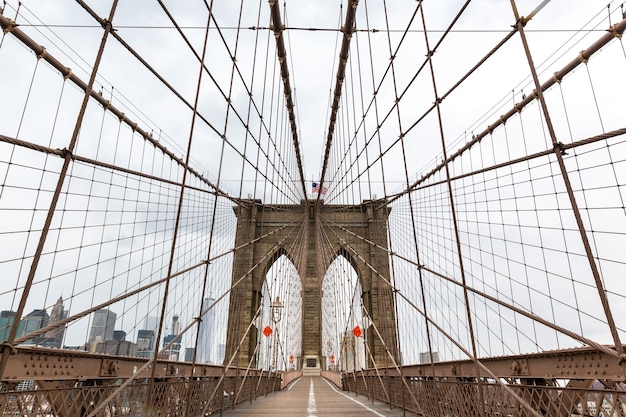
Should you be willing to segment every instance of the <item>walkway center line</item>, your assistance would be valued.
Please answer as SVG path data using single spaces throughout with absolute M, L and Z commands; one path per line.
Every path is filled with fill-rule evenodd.
M 315 417 L 317 416 L 316 411 L 316 406 L 314 388 L 313 381 L 311 378 L 310 382 L 309 397 L 308 402 L 307 413 L 307 417 Z

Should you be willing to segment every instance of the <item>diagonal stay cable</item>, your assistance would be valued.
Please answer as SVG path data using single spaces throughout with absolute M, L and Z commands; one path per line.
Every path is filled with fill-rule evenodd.
M 10 33 L 14 36 L 35 53 L 39 57 L 43 59 L 54 68 L 59 71 L 62 76 L 70 80 L 71 82 L 97 102 L 104 108 L 109 111 L 143 138 L 166 155 L 180 166 L 183 166 L 184 161 L 153 137 L 152 133 L 148 132 L 139 126 L 138 123 L 129 118 L 126 114 L 115 106 L 96 91 L 89 87 L 88 83 L 77 76 L 71 69 L 66 67 L 43 47 L 36 42 L 17 27 L 17 23 L 0 14 L 0 27 L 5 32 Z M 228 196 L 228 193 L 220 189 L 214 184 L 193 168 L 187 167 L 190 173 L 204 183 L 215 190 L 217 194 L 224 196 Z
M 495 129 L 503 125 L 511 118 L 518 113 L 524 108 L 538 99 L 538 89 L 535 89 L 529 94 L 491 124 L 478 134 L 472 135 L 471 139 L 460 148 L 415 181 L 407 188 L 390 199 L 389 203 L 393 202 L 406 193 L 411 192 L 437 173 L 447 164 L 462 156 L 465 152 L 478 143 L 484 138 L 492 134 Z M 615 38 L 619 39 L 626 30 L 626 18 L 620 22 L 610 27 L 604 35 L 586 49 L 582 51 L 573 59 L 553 75 L 538 88 L 542 91 L 546 91 L 563 80 L 564 77 L 574 71 L 578 66 L 587 62 L 592 55 L 599 51 Z M 407 132 L 413 129 L 421 119 L 408 128 Z M 560 149 L 564 147 L 564 144 L 559 144 Z
M 511 387 L 484 364 L 478 356 L 471 351 L 467 349 L 457 340 L 438 324 L 421 309 L 414 302 L 410 300 L 395 287 L 393 283 L 383 276 L 366 260 L 360 255 L 358 251 L 354 248 L 344 239 L 339 236 L 332 228 L 331 230 L 345 248 L 364 263 L 384 284 L 389 286 L 404 300 L 421 315 L 437 330 L 447 338 L 471 360 L 475 363 L 477 367 L 490 377 L 514 398 L 532 415 L 539 417 L 540 416 L 527 401 L 518 395 Z M 386 342 L 365 306 L 362 306 L 366 315 L 371 321 L 377 337 L 381 342 L 395 369 L 401 374 L 400 367 L 389 350 Z M 402 381 L 415 403 L 418 403 L 411 389 L 403 377 Z M 600 350 L 610 354 L 615 352 L 607 352 L 603 349 Z M 337 227 L 344 229 L 340 226 Z
M 121 45 L 151 73 L 183 104 L 193 112 L 194 111 L 193 104 L 188 100 L 147 61 L 127 42 L 116 31 L 112 31 L 111 36 L 117 40 Z M 253 168 L 255 164 L 235 146 L 232 140 L 224 134 L 209 120 L 205 114 L 198 110 L 194 113 L 203 123 L 217 135 L 224 140 L 226 144 Z M 228 99 L 225 92 L 218 84 L 213 74 L 208 69 L 205 64 L 200 61 L 198 61 L 220 93 L 221 97 L 228 103 L 228 108 L 232 110 L 241 124 L 251 136 L 254 136 L 242 116 Z M 98 22 L 102 24 L 103 19 L 82 0 L 75 0 L 79 5 Z M 242 82 L 245 87 L 248 94 L 252 94 L 242 78 Z M 191 48 L 193 54 L 198 58 L 198 52 Z M 211 13 L 211 21 L 217 25 L 216 21 Z M 229 54 L 233 60 L 233 56 L 229 50 Z M 216 30 L 220 30 L 216 25 Z
M 36 330 L 20 336 L 15 339 L 15 346 L 28 340 L 39 336 L 82 318 L 100 309 L 109 307 L 117 302 L 127 299 L 137 294 L 147 291 L 164 283 L 168 278 L 164 276 L 150 283 L 119 295 L 99 304 L 94 305 L 89 308 Z M 221 258 L 232 254 L 280 232 L 286 231 L 286 237 L 291 236 L 291 234 L 304 219 L 301 217 L 292 222 L 255 238 L 250 241 L 207 259 L 189 267 L 178 271 L 172 274 L 172 278 L 182 277 L 183 278 L 190 272 L 205 265 L 209 264 Z M 220 301 L 222 297 L 216 299 L 214 303 L 205 310 L 202 311 L 201 317 L 212 308 L 214 304 Z M 235 287 L 245 276 L 238 279 L 236 283 L 232 285 L 231 289 Z M 228 294 L 230 290 L 225 293 Z
M 273 245 L 267 253 L 254 265 L 250 268 L 235 281 L 232 283 L 231 287 L 220 296 L 208 307 L 186 327 L 180 331 L 180 337 L 197 324 L 206 313 L 230 293 L 236 287 L 242 283 L 255 269 L 260 268 L 264 261 L 290 238 L 291 233 L 300 229 L 297 226 L 292 228 L 290 232 Z M 159 350 L 140 368 L 130 377 L 114 389 L 108 397 L 99 403 L 99 405 L 86 417 L 93 417 L 127 386 L 139 377 L 143 371 L 151 367 L 153 363 L 157 363 L 159 354 L 166 351 L 174 343 L 181 338 L 174 338 L 171 342 L 164 346 Z M 255 319 L 252 319 L 242 339 L 245 339 L 249 330 Z M 304 218 L 300 218 L 292 223 L 300 223 Z M 240 341 L 237 346 L 238 351 L 242 342 Z M 203 261 L 199 266 L 206 264 Z M 230 362 L 225 369 L 231 366 Z M 174 274 L 170 277 L 172 278 L 177 274 Z M 169 277 L 165 277 L 164 280 L 169 279 Z M 58 321 L 55 325 L 62 322 Z
M 526 317 L 543 325 L 559 332 L 610 356 L 620 359 L 620 354 L 615 349 L 607 345 L 603 345 L 592 340 L 582 335 L 555 324 L 530 311 L 514 305 L 484 292 L 471 286 L 467 286 L 468 291 Z M 322 220 L 326 222 L 329 226 L 342 245 L 349 249 L 355 256 L 359 257 L 357 251 L 351 247 L 347 241 L 338 235 L 334 229 L 340 230 L 370 245 L 386 252 L 390 255 L 432 274 L 457 286 L 461 286 L 462 283 L 453 278 L 435 271 L 406 257 L 391 251 L 363 236 L 357 234 L 334 222 L 322 216 Z M 414 302 L 405 295 L 390 281 L 386 278 L 380 275 L 365 259 L 361 259 L 371 271 L 381 278 L 385 285 L 389 286 L 400 297 L 413 306 Z M 419 309 L 414 307 L 428 321 L 434 324 L 434 321 Z
M 75 122 L 73 131 L 67 146 L 63 164 L 58 176 L 56 184 L 38 242 L 33 256 L 32 261 L 16 313 L 16 317 L 22 317 L 35 275 L 39 266 L 42 254 L 52 223 L 55 211 L 70 168 L 71 160 L 70 156 L 76 148 L 81 127 L 83 123 L 90 96 L 102 58 L 107 40 L 112 28 L 111 22 L 117 8 L 118 0 L 113 0 L 108 18 L 103 25 L 104 30 L 89 79 L 85 89 L 80 109 Z M 11 328 L 2 349 L 0 360 L 0 378 L 4 375 L 11 350 L 7 347 L 14 346 L 18 328 L 16 322 Z M 0 15 L 5 21 L 7 19 Z

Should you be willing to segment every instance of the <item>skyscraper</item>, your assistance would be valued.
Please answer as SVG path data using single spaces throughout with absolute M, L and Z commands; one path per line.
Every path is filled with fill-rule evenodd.
M 179 315 L 175 314 L 174 313 L 171 330 L 171 333 L 166 336 L 163 340 L 163 347 L 167 346 L 169 343 L 174 342 L 163 352 L 162 357 L 168 360 L 178 361 L 181 347 L 181 340 L 179 336 L 180 326 Z
M 179 315 L 175 314 L 173 316 L 172 328 L 171 329 L 171 334 L 176 335 L 178 335 L 180 330 L 180 326 Z
M 154 330 L 138 330 L 137 337 L 137 356 L 142 357 L 151 357 L 153 354 L 153 350 L 155 346 L 155 337 Z
M 0 343 L 8 340 L 11 328 L 15 320 L 16 312 L 12 311 L 5 310 L 0 312 Z M 18 331 L 19 333 L 19 328 Z
M 49 315 L 45 309 L 35 309 L 24 317 L 21 321 L 20 325 L 21 329 L 21 332 L 18 332 L 18 337 L 21 336 L 26 335 L 30 333 L 48 325 L 49 319 Z M 45 340 L 44 336 L 38 336 L 25 342 L 25 344 L 40 344 Z
M 125 341 L 126 339 L 127 334 L 125 331 L 121 330 L 114 330 L 113 335 L 113 340 L 120 341 Z
M 113 338 L 115 325 L 117 314 L 107 309 L 101 309 L 94 312 L 94 314 L 89 337 L 88 341 L 89 343 L 94 342 L 98 336 L 101 341 L 112 340 Z
M 192 348 L 187 347 L 186 349 L 185 347 L 185 359 L 184 357 L 185 362 L 193 362 L 193 358 L 195 350 L 196 349 Z
M 160 317 L 158 316 L 147 316 L 144 320 L 143 330 L 151 330 L 155 333 L 154 334 L 155 339 L 158 333 L 158 332 L 160 321 Z M 167 331 L 164 327 L 163 332 L 163 334 L 167 334 Z
M 137 331 L 137 351 L 136 355 L 139 357 L 144 357 L 148 358 L 152 356 L 156 347 L 158 346 L 158 342 L 156 339 L 160 320 L 158 316 L 147 316 L 144 320 L 143 329 Z
M 206 363 L 211 362 L 212 359 L 216 359 L 211 354 L 211 350 L 213 343 L 213 330 L 215 318 L 215 310 L 213 307 L 203 315 L 199 326 L 198 337 L 197 352 L 196 361 L 199 363 Z M 202 307 L 202 311 L 204 311 L 216 301 L 212 298 L 205 298 Z
M 64 325 L 57 328 L 49 331 L 45 333 L 45 339 L 43 343 L 45 346 L 52 347 L 61 348 L 66 328 L 66 326 Z M 68 310 L 64 310 L 64 306 L 62 297 L 59 298 L 56 303 L 52 308 L 48 322 L 49 326 L 68 317 Z
M 161 357 L 171 361 L 178 361 L 181 348 L 181 345 L 179 335 L 169 334 L 164 339 L 163 343 L 163 347 L 164 347 L 174 341 L 167 349 L 165 349 Z

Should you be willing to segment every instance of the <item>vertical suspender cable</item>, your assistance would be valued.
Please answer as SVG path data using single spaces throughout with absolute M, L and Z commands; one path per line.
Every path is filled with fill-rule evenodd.
M 276 0 L 268 0 L 271 8 L 272 28 L 276 38 L 277 50 L 277 54 L 281 69 L 281 75 L 284 87 L 285 104 L 287 108 L 291 130 L 294 150 L 296 156 L 303 196 L 308 207 L 307 191 L 306 187 L 299 141 L 291 87 L 285 46 L 283 34 L 284 27 L 282 23 L 279 4 Z
M 323 185 L 333 139 L 339 104 L 341 98 L 343 82 L 345 78 L 345 71 L 348 60 L 351 37 L 354 32 L 355 27 L 356 9 L 360 0 L 350 0 L 350 4 L 347 8 L 345 23 L 342 29 L 343 35 L 343 39 L 340 54 L 340 60 L 337 71 L 335 88 L 329 123 L 323 163 L 320 178 L 320 190 L 322 190 Z M 322 193 L 318 193 L 317 201 L 319 201 Z

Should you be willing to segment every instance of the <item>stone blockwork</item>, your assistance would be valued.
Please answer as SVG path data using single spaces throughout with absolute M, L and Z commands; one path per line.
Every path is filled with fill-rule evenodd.
M 397 360 L 397 339 L 393 289 L 389 284 L 390 278 L 389 257 L 387 251 L 379 248 L 388 248 L 387 221 L 390 209 L 381 201 L 366 201 L 359 205 L 325 205 L 321 200 L 317 205 L 312 201 L 298 205 L 264 205 L 258 200 L 249 200 L 249 205 L 234 207 L 238 220 L 232 281 L 233 285 L 230 302 L 225 363 L 237 352 L 235 360 L 232 364 L 247 367 L 256 347 L 258 330 L 253 328 L 246 336 L 246 331 L 260 304 L 262 287 L 267 271 L 280 256 L 284 255 L 292 260 L 302 280 L 303 312 L 302 357 L 318 357 L 318 363 L 322 356 L 321 327 L 321 313 L 322 281 L 326 271 L 337 256 L 344 256 L 356 270 L 361 284 L 363 306 L 370 314 L 385 343 L 377 336 L 374 326 L 370 326 L 366 335 L 369 347 L 377 366 L 391 365 L 389 353 Z M 328 247 L 332 247 L 332 256 L 319 256 L 328 252 Z

